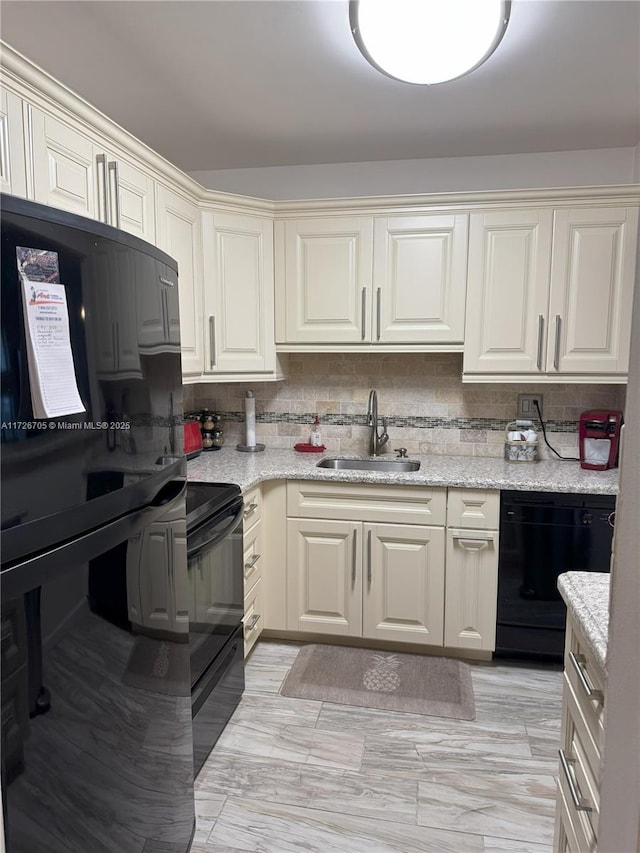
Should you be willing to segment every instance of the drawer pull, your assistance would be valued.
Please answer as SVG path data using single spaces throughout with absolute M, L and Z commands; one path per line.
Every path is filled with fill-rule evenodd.
M 253 568 L 260 558 L 262 556 L 258 553 L 259 554 L 254 554 L 249 561 L 244 564 L 244 569 L 249 569 Z
M 254 614 L 251 619 L 249 623 L 245 627 L 245 632 L 244 630 L 245 637 L 249 635 L 256 625 L 260 618 L 260 614 Z
M 254 502 L 255 503 L 252 503 L 245 509 L 243 514 L 243 518 L 247 518 L 255 512 L 258 507 L 258 504 Z
M 576 781 L 570 767 L 575 761 L 575 759 L 568 758 L 561 748 L 559 752 L 560 763 L 566 779 L 572 801 L 577 811 L 589 812 L 593 811 L 593 807 L 580 795 Z
M 604 695 L 602 691 L 597 689 L 592 686 L 587 678 L 585 669 L 586 659 L 583 655 L 570 652 L 569 658 L 576 673 L 582 687 L 586 694 L 588 699 L 604 704 Z

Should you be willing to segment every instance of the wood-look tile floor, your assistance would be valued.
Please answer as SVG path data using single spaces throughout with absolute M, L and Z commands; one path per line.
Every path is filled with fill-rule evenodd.
M 192 853 L 366 853 L 551 853 L 555 802 L 555 779 L 560 732 L 562 675 L 560 668 L 513 663 L 471 664 L 477 717 L 471 722 L 280 697 L 279 689 L 300 647 L 293 643 L 265 641 L 258 644 L 246 665 L 246 691 L 240 704 L 196 781 L 196 832 Z

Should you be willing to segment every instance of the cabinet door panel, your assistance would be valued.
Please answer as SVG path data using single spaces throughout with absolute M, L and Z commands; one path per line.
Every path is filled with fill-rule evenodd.
M 89 139 L 68 126 L 32 107 L 34 199 L 38 202 L 92 218 L 98 216 L 95 193 L 95 153 L 93 143 Z
M 417 343 L 463 342 L 464 332 L 464 314 L 466 283 L 468 217 L 451 215 L 384 218 L 375 219 L 374 250 L 374 317 L 372 323 L 373 341 L 390 342 Z
M 360 637 L 362 624 L 360 561 L 361 563 L 361 525 L 349 522 L 289 519 L 287 523 L 288 627 L 293 630 Z
M 26 163 L 24 141 L 24 126 L 22 110 L 22 100 L 13 93 L 0 88 L 0 192 L 25 197 L 27 193 L 26 178 Z
M 117 163 L 117 186 L 114 185 L 114 175 L 111 164 L 116 161 L 109 160 L 109 169 L 110 191 L 117 192 L 119 217 L 118 224 L 113 219 L 113 223 L 125 231 L 149 242 L 155 244 L 156 239 L 155 216 L 155 184 L 152 178 L 142 171 L 126 161 L 118 158 Z
M 447 535 L 446 595 L 444 642 L 447 647 L 494 651 L 495 646 L 497 590 L 498 532 L 494 531 L 463 530 L 448 528 Z
M 465 373 L 536 373 L 544 369 L 542 350 L 546 333 L 544 325 L 547 314 L 551 250 L 551 234 L 552 212 L 548 210 L 522 210 L 471 215 L 469 243 L 469 264 L 465 338 L 464 369 Z
M 172 597 L 170 593 L 170 577 L 171 563 L 170 544 L 171 534 L 170 525 L 158 522 L 150 524 L 143 534 L 140 557 L 138 581 L 140 590 L 141 624 L 147 628 L 171 630 L 174 623 L 172 616 Z
M 638 217 L 638 209 L 630 208 L 585 209 L 556 211 L 554 226 L 554 245 L 549 316 L 553 327 L 550 331 L 547 365 L 548 372 L 571 373 L 626 373 L 628 368 Z
M 183 375 L 202 374 L 205 356 L 202 325 L 203 309 L 202 248 L 200 214 L 197 206 L 165 187 L 159 185 L 157 195 L 157 215 L 158 245 L 178 262 L 178 285 L 180 297 L 180 333 Z
M 275 360 L 273 302 L 273 223 L 256 217 L 215 213 L 211 218 L 207 217 L 205 249 L 212 251 L 211 266 L 206 262 L 206 269 L 211 272 L 212 281 L 205 291 L 206 316 L 215 316 L 215 366 L 205 365 L 205 369 L 217 372 L 256 372 L 275 370 Z
M 338 218 L 336 219 L 289 221 L 285 223 L 285 342 L 332 343 L 358 343 L 370 336 L 368 321 L 372 275 L 373 228 L 371 218 Z
M 444 556 L 444 529 L 403 525 L 372 525 L 364 524 L 365 547 L 363 566 L 363 637 L 436 645 L 442 645 L 443 639 Z

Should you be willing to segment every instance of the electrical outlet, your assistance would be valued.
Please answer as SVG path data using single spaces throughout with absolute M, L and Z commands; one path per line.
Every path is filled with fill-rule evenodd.
M 543 411 L 543 395 L 531 393 L 518 393 L 517 410 L 517 418 L 529 419 L 538 418 L 539 414 L 534 401 L 537 401 L 541 415 Z

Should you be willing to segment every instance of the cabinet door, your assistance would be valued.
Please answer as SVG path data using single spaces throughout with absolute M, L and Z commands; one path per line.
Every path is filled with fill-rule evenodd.
M 288 621 L 287 627 L 292 630 L 347 636 L 361 636 L 362 623 L 361 580 L 361 553 L 362 525 L 355 522 L 289 519 L 287 523 Z
M 178 277 L 180 304 L 180 333 L 183 375 L 201 375 L 204 366 L 203 311 L 202 247 L 200 213 L 196 205 L 164 186 L 157 186 L 157 226 L 158 246 L 178 262 Z
M 101 218 L 96 195 L 96 153 L 92 140 L 55 118 L 35 108 L 30 107 L 32 120 L 34 197 L 35 201 L 92 218 Z
M 22 100 L 16 95 L 0 87 L 0 192 L 25 197 L 27 193 L 26 180 L 26 164 L 24 138 L 24 127 L 22 109 Z
M 446 647 L 494 651 L 495 646 L 497 599 L 498 547 L 498 532 L 449 528 L 447 534 L 445 620 L 444 643 Z
M 382 342 L 421 343 L 462 343 L 464 335 L 464 323 L 467 265 L 468 215 L 425 215 L 375 219 L 374 250 L 372 340 Z
M 472 214 L 470 223 L 468 281 L 464 358 L 464 373 L 537 373 L 543 371 L 551 255 L 552 211 L 544 210 L 518 210 Z
M 555 212 L 549 319 L 550 325 L 546 371 L 561 373 L 624 373 L 628 371 L 638 223 L 638 208 L 613 208 L 561 210 Z
M 275 370 L 273 239 L 273 223 L 256 217 L 234 214 L 214 213 L 204 215 L 204 244 L 207 279 L 205 291 L 205 313 L 213 335 L 211 358 L 205 365 L 205 372 L 263 372 Z
M 443 528 L 402 525 L 364 524 L 363 591 L 363 637 L 436 645 L 443 644 L 443 622 L 445 541 Z
M 323 343 L 357 343 L 370 339 L 373 233 L 372 218 L 344 218 L 288 221 L 284 223 L 284 299 L 285 325 L 284 338 L 278 342 Z
M 155 182 L 147 173 L 126 160 L 107 153 L 105 156 L 106 180 L 108 204 L 108 220 L 110 224 L 151 243 L 156 243 L 155 209 Z

